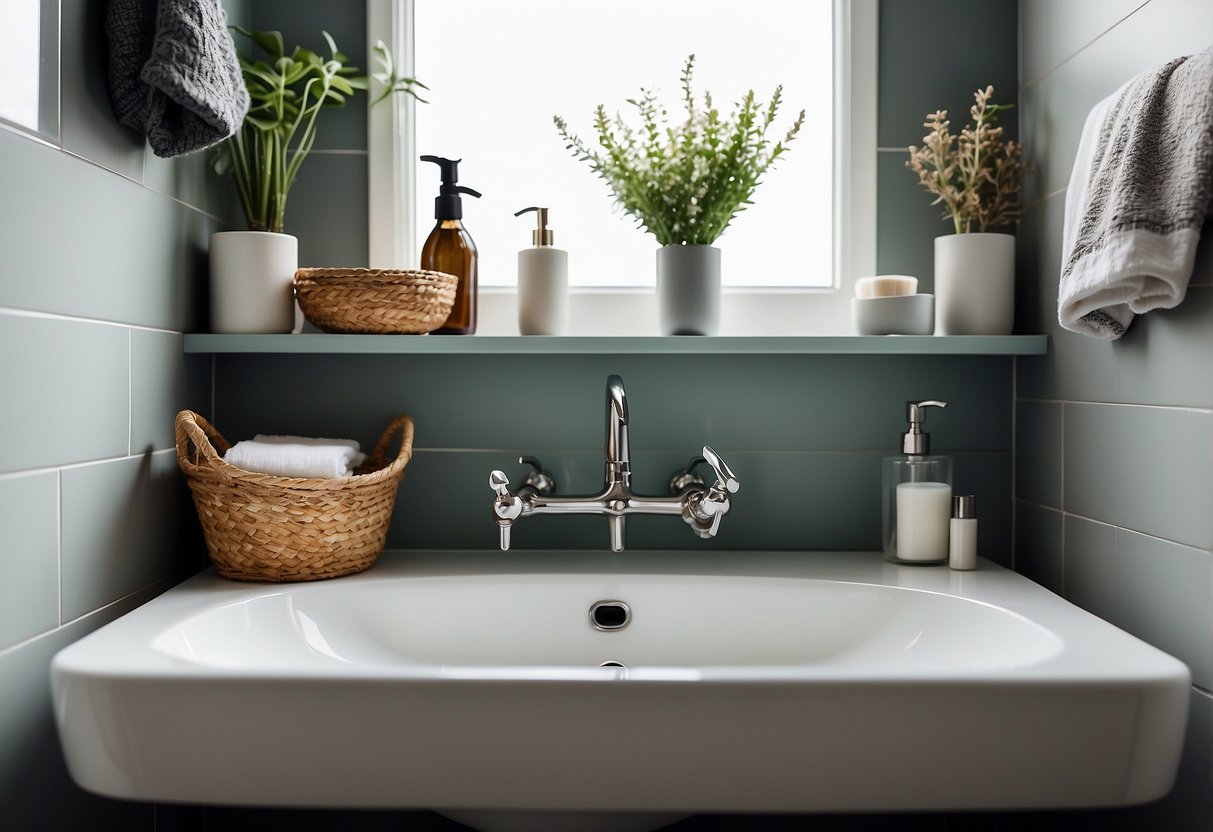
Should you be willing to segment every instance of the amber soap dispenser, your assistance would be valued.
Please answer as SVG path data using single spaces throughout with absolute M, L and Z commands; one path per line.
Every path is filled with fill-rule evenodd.
M 455 275 L 458 279 L 456 294 L 452 310 L 445 323 L 433 334 L 475 334 L 477 322 L 477 249 L 470 235 L 462 223 L 462 195 L 481 197 L 479 192 L 458 184 L 458 165 L 461 160 L 453 160 L 431 155 L 422 155 L 420 161 L 436 163 L 440 168 L 441 182 L 439 195 L 435 199 L 435 213 L 436 225 L 424 243 L 421 254 L 421 268 Z

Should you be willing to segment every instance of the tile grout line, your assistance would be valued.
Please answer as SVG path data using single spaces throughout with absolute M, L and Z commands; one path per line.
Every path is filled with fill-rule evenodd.
M 1115 531 L 1141 536 L 1154 541 L 1180 547 L 1197 552 L 1207 553 L 1213 556 L 1213 550 L 1206 549 L 1176 540 L 1163 537 L 1129 527 L 1119 525 L 1056 507 L 1035 502 L 1026 498 L 1016 497 L 1015 501 L 1037 509 L 1061 515 L 1065 518 L 1071 518 L 1114 529 Z
M 6 120 L 0 118 L 0 131 L 11 134 L 19 138 L 26 139 L 52 150 L 60 151 L 61 147 L 57 145 L 47 138 L 35 132 L 30 132 L 28 128 L 24 128 Z
M 172 586 L 171 578 L 159 578 L 152 582 L 103 605 L 80 615 L 68 621 L 63 621 L 59 626 L 53 627 L 0 649 L 0 659 L 34 643 L 46 637 L 51 636 L 69 626 L 79 623 L 88 618 L 129 600 L 160 585 L 164 585 L 166 589 Z
M 62 471 L 56 471 L 56 540 L 58 583 L 58 607 L 56 620 L 62 625 L 63 621 L 63 545 L 62 541 L 63 535 L 62 530 L 63 526 Z
M 1058 439 L 1059 453 L 1059 493 L 1058 500 L 1063 511 L 1066 503 L 1065 476 L 1066 471 L 1065 460 L 1065 416 L 1066 406 L 1063 404 L 1059 409 Z M 1064 559 L 1064 537 L 1063 539 L 1062 551 Z
M 128 340 L 128 437 L 127 457 L 131 456 L 133 441 L 132 435 L 133 429 L 133 336 L 129 327 L 127 328 Z
M 4 472 L 0 472 L 0 481 L 63 471 L 80 469 L 135 459 L 140 459 L 145 456 L 171 453 L 175 452 L 175 447 L 156 449 L 146 453 L 123 455 L 70 463 Z
M 117 321 L 36 310 L 0 306 L 0 315 L 28 318 L 54 320 L 107 326 L 124 327 L 157 333 L 184 336 L 183 331 Z
M 1213 414 L 1213 408 L 1208 408 L 1178 405 L 1166 405 L 1123 402 L 1076 400 L 1060 399 L 1035 398 L 1020 398 L 1019 401 L 1033 403 L 1084 406 L 1117 407 L 1170 411 L 1200 413 L 1198 414 Z
M 1035 78 L 1021 85 L 1021 91 L 1030 90 L 1082 53 L 1146 6 L 1151 0 L 1145 0 L 1140 4 L 1099 33 L 1089 41 L 1081 46 L 1076 51 L 1062 59 L 1051 68 Z
M 82 162 L 88 165 L 137 185 L 148 192 L 165 198 L 199 214 L 220 223 L 224 222 L 223 218 L 172 195 L 147 185 L 143 180 L 146 166 L 146 145 L 140 159 L 140 177 L 136 178 L 108 167 L 94 160 L 66 148 L 63 144 L 62 101 L 60 101 L 58 144 L 36 133 L 28 131 L 0 119 L 0 130 L 33 142 L 65 156 Z M 364 156 L 368 151 L 361 151 Z

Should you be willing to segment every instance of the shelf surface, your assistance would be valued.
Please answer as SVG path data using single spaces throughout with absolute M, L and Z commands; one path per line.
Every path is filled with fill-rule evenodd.
M 302 354 L 380 354 L 431 355 L 542 354 L 546 355 L 697 354 L 914 355 L 1039 355 L 1047 353 L 1047 335 L 978 336 L 865 336 L 613 337 L 342 335 L 319 333 L 289 335 L 233 334 L 185 334 L 184 347 L 185 353 Z

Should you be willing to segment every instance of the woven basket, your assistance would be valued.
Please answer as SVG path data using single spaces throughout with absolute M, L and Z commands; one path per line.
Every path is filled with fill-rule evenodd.
M 377 334 L 412 334 L 427 333 L 442 326 L 449 315 L 455 299 L 458 277 L 434 271 L 319 268 L 299 269 L 294 276 L 296 295 L 304 315 L 314 326 L 327 332 Z
M 372 565 L 383 549 L 398 486 L 412 451 L 413 421 L 405 414 L 393 420 L 358 473 L 351 477 L 324 479 L 282 477 L 247 471 L 222 460 L 230 444 L 201 416 L 185 409 L 176 416 L 175 435 L 179 467 L 186 476 L 205 535 L 209 555 L 221 576 L 238 580 L 270 582 L 322 580 L 362 571 Z M 400 448 L 394 460 L 386 458 L 389 444 L 396 433 L 401 433 Z

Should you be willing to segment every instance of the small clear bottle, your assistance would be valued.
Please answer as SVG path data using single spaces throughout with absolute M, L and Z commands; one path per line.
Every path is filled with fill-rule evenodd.
M 950 523 L 949 565 L 952 570 L 968 571 L 976 569 L 977 545 L 977 524 L 975 495 L 957 495 L 953 497 L 952 516 Z
M 943 564 L 948 561 L 952 495 L 952 460 L 950 456 L 930 454 L 930 435 L 922 430 L 928 407 L 946 407 L 946 402 L 930 400 L 918 402 L 907 402 L 908 431 L 902 435 L 902 454 L 885 458 L 882 471 L 883 549 L 887 560 L 895 563 L 919 565 Z

